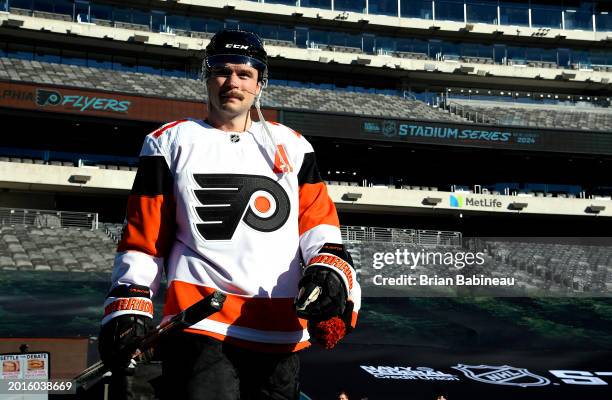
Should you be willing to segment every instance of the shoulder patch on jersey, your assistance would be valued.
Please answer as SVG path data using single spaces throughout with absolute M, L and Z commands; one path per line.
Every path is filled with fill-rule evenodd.
M 271 121 L 265 121 L 273 125 L 283 127 L 287 129 L 300 139 L 303 136 L 298 132 L 296 131 L 291 128 L 277 122 Z
M 180 124 L 181 123 L 189 121 L 188 119 L 182 119 L 184 120 L 179 120 L 172 122 L 166 124 L 151 133 L 153 137 L 157 138 L 162 135 L 165 131 L 171 128 Z

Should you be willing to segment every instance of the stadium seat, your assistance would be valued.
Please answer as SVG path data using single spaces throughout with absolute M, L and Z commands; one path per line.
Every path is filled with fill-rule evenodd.
M 101 230 L 92 230 L 77 228 L 56 228 L 16 225 L 0 225 L 0 270 L 20 270 L 78 272 L 109 272 L 112 266 L 117 241 Z
M 40 80 L 51 81 L 55 80 L 64 81 L 68 75 L 83 88 L 114 91 L 133 94 L 186 99 L 200 101 L 205 100 L 206 86 L 199 80 L 113 70 L 100 69 L 9 58 L 5 58 L 0 65 L 0 71 L 11 71 L 11 75 L 16 75 L 15 80 L 27 82 Z M 361 93 L 337 90 L 293 87 L 276 85 L 271 85 L 263 92 L 262 103 L 264 107 L 299 109 L 312 111 L 349 113 L 372 116 L 383 116 L 392 118 L 466 122 L 465 118 L 447 112 L 441 109 L 436 109 L 420 101 L 384 94 Z M 211 34 L 197 33 L 203 37 L 209 38 Z
M 561 126 L 569 129 L 595 131 L 610 131 L 612 126 L 612 110 L 606 108 L 565 106 L 564 105 L 530 104 L 520 104 L 516 103 L 458 99 L 450 99 L 450 103 L 457 104 L 464 112 L 477 113 L 498 124 L 531 127 L 556 128 Z
M 68 21 L 72 21 L 72 15 L 54 13 L 48 12 L 39 11 L 35 10 L 34 12 L 33 10 L 33 17 L 34 17 L 59 20 Z

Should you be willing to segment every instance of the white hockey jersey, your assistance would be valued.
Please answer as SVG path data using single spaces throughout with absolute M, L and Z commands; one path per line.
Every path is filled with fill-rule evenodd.
M 152 316 L 152 304 L 145 292 L 148 287 L 151 295 L 157 294 L 163 270 L 167 275 L 168 287 L 164 309 L 164 318 L 169 318 L 216 290 L 226 293 L 227 299 L 221 311 L 189 328 L 189 332 L 207 335 L 242 346 L 263 351 L 296 351 L 308 346 L 307 322 L 296 317 L 293 303 L 304 267 L 312 264 L 340 271 L 354 305 L 353 326 L 360 306 L 360 288 L 354 271 L 342 246 L 323 246 L 327 243 L 342 244 L 336 209 L 319 174 L 311 145 L 298 133 L 280 124 L 267 122 L 278 146 L 275 154 L 261 123 L 253 122 L 247 132 L 233 133 L 220 131 L 200 120 L 183 120 L 166 124 L 146 137 L 141 153 L 139 168 L 129 200 L 123 237 L 118 247 L 112 278 L 112 287 L 146 288 L 126 295 L 124 291 L 111 290 L 106 302 L 103 323 L 121 314 L 132 313 Z M 329 251 L 330 247 L 341 251 Z

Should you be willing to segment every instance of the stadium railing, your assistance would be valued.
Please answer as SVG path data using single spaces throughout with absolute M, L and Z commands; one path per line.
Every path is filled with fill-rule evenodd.
M 462 232 L 450 231 L 424 230 L 358 226 L 340 226 L 343 241 L 350 242 L 397 243 L 430 246 L 462 246 Z
M 23 209 L 19 208 L 0 208 L 0 224 L 11 225 L 27 225 L 53 228 L 74 227 L 85 228 L 93 230 L 98 228 L 99 219 L 97 213 L 63 211 L 51 210 Z
M 475 123 L 496 124 L 500 123 L 496 119 L 480 111 L 476 111 L 468 108 L 456 103 L 450 102 L 441 103 L 442 108 L 446 110 L 450 113 L 464 118 Z

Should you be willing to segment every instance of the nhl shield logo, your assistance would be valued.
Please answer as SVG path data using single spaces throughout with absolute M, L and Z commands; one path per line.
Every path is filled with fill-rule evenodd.
M 395 121 L 391 121 L 385 120 L 383 123 L 383 135 L 388 137 L 395 136 L 397 128 L 396 127 L 396 123 Z
M 452 368 L 463 372 L 466 377 L 476 381 L 485 383 L 503 385 L 526 387 L 530 387 L 545 386 L 550 384 L 550 380 L 544 377 L 534 374 L 523 368 L 518 368 L 506 365 L 500 366 L 477 365 L 477 366 L 459 364 Z

